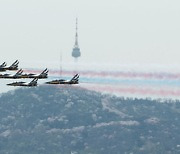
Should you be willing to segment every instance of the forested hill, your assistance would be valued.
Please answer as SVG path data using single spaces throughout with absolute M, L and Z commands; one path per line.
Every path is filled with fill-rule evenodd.
M 0 153 L 5 154 L 61 154 L 71 154 L 69 153 L 83 154 L 87 153 L 98 154 L 118 154 L 131 153 L 136 154 L 158 153 L 169 154 L 180 153 L 180 101 L 170 102 L 140 99 L 126 99 L 108 95 L 103 95 L 99 93 L 72 86 L 63 86 L 59 87 L 53 86 L 40 86 L 33 88 L 22 88 L 0 95 Z

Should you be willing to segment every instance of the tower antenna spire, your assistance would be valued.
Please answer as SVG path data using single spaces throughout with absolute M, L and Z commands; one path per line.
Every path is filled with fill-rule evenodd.
M 76 18 L 76 29 L 75 42 L 75 46 L 73 47 L 78 47 L 78 18 Z

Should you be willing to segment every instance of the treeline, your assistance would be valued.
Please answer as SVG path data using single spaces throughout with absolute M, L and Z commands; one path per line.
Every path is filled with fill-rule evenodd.
M 166 101 L 146 99 L 130 99 L 120 98 L 109 95 L 103 95 L 99 93 L 83 89 L 78 87 L 68 86 L 57 87 L 51 86 L 41 86 L 34 88 L 22 88 L 0 95 L 0 153 L 19 154 L 50 154 L 81 153 L 103 153 L 172 153 L 176 153 L 180 152 L 180 134 L 180 125 L 179 121 L 180 113 L 180 101 Z

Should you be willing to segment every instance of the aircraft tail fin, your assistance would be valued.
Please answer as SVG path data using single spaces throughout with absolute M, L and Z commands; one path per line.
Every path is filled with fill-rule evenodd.
M 23 70 L 21 69 L 17 71 L 15 75 L 21 75 L 23 72 Z
M 13 69 L 17 69 L 18 67 L 19 61 L 17 60 L 8 68 Z
M 41 74 L 48 72 L 48 71 L 47 67 L 45 70 L 43 70 Z
M 27 85 L 32 86 L 37 86 L 37 84 L 38 78 L 35 78 Z
M 79 74 L 77 74 L 70 80 L 73 81 L 78 81 L 79 79 Z
M 8 63 L 4 62 L 0 65 L 0 67 L 4 67 L 8 65 L 6 64 Z
M 17 66 L 19 63 L 19 61 L 17 60 L 10 66 Z
M 46 78 L 48 74 L 48 72 L 49 72 L 47 68 L 46 69 L 42 71 L 42 73 L 38 76 L 42 77 L 45 77 Z

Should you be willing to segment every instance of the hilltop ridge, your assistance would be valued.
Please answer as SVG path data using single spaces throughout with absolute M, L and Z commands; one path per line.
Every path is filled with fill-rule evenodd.
M 16 153 L 29 154 L 42 154 L 77 153 L 161 153 L 176 153 L 180 152 L 180 134 L 180 126 L 179 122 L 180 106 L 180 101 L 168 102 L 161 102 L 157 100 L 137 99 L 125 99 L 99 93 L 72 86 L 40 86 L 35 88 L 22 88 L 2 94 L 0 97 L 0 153 L 7 153 L 12 154 Z

